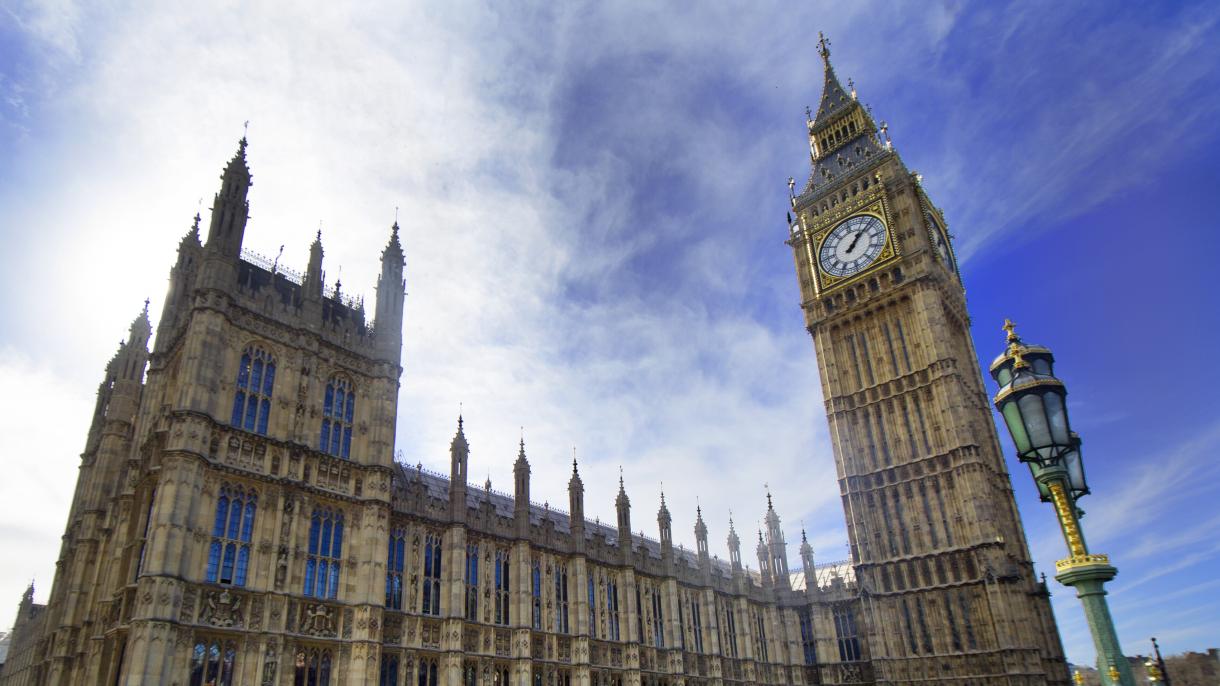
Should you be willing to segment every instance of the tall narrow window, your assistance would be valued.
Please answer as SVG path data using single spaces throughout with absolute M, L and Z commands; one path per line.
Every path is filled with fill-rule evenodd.
M 738 655 L 737 635 L 735 623 L 735 615 L 731 601 L 721 601 L 722 613 L 723 618 L 722 627 L 723 638 L 722 643 L 723 649 L 727 656 L 735 659 Z
M 432 658 L 428 658 L 419 660 L 418 675 L 418 686 L 438 686 L 437 671 L 437 661 Z
M 541 597 L 541 575 L 540 562 L 536 559 L 532 563 L 531 578 L 532 618 L 532 625 L 535 630 L 542 630 Z
M 399 661 L 398 656 L 382 653 L 379 677 L 379 686 L 398 686 L 398 675 Z
M 468 621 L 478 621 L 478 564 L 479 550 L 477 544 L 468 544 L 466 552 L 465 581 L 466 592 L 465 597 L 465 616 Z
M 510 569 L 509 550 L 496 550 L 494 575 L 495 611 L 495 624 L 508 625 L 510 621 Z
M 768 661 L 768 645 L 766 633 L 764 613 L 761 609 L 755 609 L 755 616 L 757 636 L 757 653 L 763 662 Z
M 315 649 L 300 650 L 296 653 L 294 668 L 294 686 L 329 686 L 332 669 L 332 656 L 329 650 Z
M 257 493 L 227 484 L 222 484 L 216 508 L 212 541 L 210 546 L 206 572 L 207 582 L 244 586 L 246 581 L 253 524 L 257 506 Z
M 345 377 L 332 377 L 325 390 L 323 408 L 323 417 L 319 442 L 319 450 L 346 459 L 350 457 L 350 450 L 354 412 L 355 395 L 350 383 Z
M 843 605 L 835 605 L 832 610 L 840 658 L 844 662 L 857 661 L 861 660 L 861 655 L 854 616 L 850 607 Z
M 695 648 L 698 653 L 704 653 L 702 627 L 701 620 L 700 603 L 696 600 L 692 599 L 691 608 L 692 624 L 695 642 Z
M 140 546 L 137 569 L 137 576 L 144 570 L 145 553 L 148 537 L 148 531 L 150 527 L 153 508 L 155 501 L 155 496 L 156 492 L 155 489 L 148 495 L 148 505 L 145 511 L 144 522 Z
M 236 643 L 231 640 L 222 642 L 216 639 L 198 641 L 194 646 L 191 662 L 188 686 L 232 686 L 235 669 Z
M 556 607 L 555 628 L 556 633 L 569 633 L 569 619 L 568 612 L 569 606 L 568 583 L 568 574 L 566 565 L 555 565 L 555 603 Z
M 441 537 L 434 534 L 428 534 L 425 541 L 424 558 L 424 583 L 422 591 L 421 612 L 425 615 L 440 616 L 440 590 L 442 547 Z
M 386 586 L 386 597 L 385 606 L 390 609 L 403 610 L 402 599 L 402 584 L 405 562 L 405 532 L 401 529 L 396 529 L 391 532 L 388 540 Z
M 235 387 L 235 394 L 231 422 L 233 426 L 266 435 L 276 368 L 274 358 L 268 353 L 255 345 L 245 349 L 241 357 Z
M 611 640 L 617 641 L 621 640 L 620 627 L 619 602 L 617 590 L 617 582 L 612 578 L 607 584 L 607 603 L 608 625 Z
M 652 607 L 654 623 L 653 630 L 653 641 L 656 648 L 664 648 L 664 637 L 661 596 L 660 591 L 654 589 L 651 594 L 652 598 Z
M 594 578 L 591 570 L 587 575 L 587 590 L 588 612 L 588 633 L 591 638 L 597 638 L 596 598 Z
M 808 606 L 797 607 L 797 611 L 803 650 L 804 664 L 808 666 L 816 665 L 816 644 L 811 611 Z
M 329 510 L 315 510 L 312 516 L 309 536 L 304 588 L 304 595 L 322 598 L 336 598 L 341 570 L 343 531 L 344 522 L 342 513 Z

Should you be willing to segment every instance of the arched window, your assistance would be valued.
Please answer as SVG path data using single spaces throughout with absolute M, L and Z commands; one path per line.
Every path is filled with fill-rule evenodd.
M 330 650 L 313 649 L 300 650 L 296 653 L 294 668 L 294 686 L 329 686 L 332 668 L 332 659 Z
M 535 559 L 532 564 L 531 579 L 531 587 L 533 626 L 534 630 L 541 630 L 542 626 L 541 599 L 541 573 L 539 560 Z
M 322 598 L 336 598 L 341 568 L 343 529 L 343 513 L 329 510 L 315 510 L 312 516 L 308 544 L 308 554 L 305 574 L 304 595 Z
M 232 426 L 266 435 L 276 366 L 274 359 L 268 352 L 256 346 L 251 346 L 246 348 L 242 355 L 235 385 L 236 389 L 231 421 Z
M 387 559 L 386 590 L 386 599 L 385 604 L 388 609 L 402 610 L 402 581 L 404 570 L 405 546 L 405 532 L 401 529 L 394 529 L 389 536 Z
M 381 665 L 379 677 L 379 686 L 398 686 L 398 674 L 399 660 L 397 656 L 383 653 L 381 660 Z
M 509 621 L 510 594 L 509 573 L 509 552 L 505 550 L 497 550 L 496 554 L 494 575 L 495 593 L 495 624 L 508 625 Z
M 251 547 L 252 529 L 257 507 L 257 493 L 252 490 L 248 492 L 237 486 L 222 484 L 216 507 L 212 541 L 210 546 L 206 572 L 207 582 L 245 586 Z
M 422 614 L 436 616 L 440 615 L 440 590 L 442 541 L 438 535 L 428 534 L 426 538 L 423 564 L 424 568 L 424 582 L 422 594 Z
M 569 633 L 569 619 L 568 610 L 569 606 L 568 587 L 568 573 L 566 565 L 559 564 L 555 566 L 555 603 L 556 609 L 554 629 L 556 633 Z
M 465 578 L 466 596 L 466 620 L 477 621 L 478 602 L 479 594 L 478 563 L 479 551 L 477 543 L 467 544 L 466 559 L 466 574 Z
M 437 663 L 435 659 L 421 659 L 419 662 L 418 675 L 418 686 L 437 686 L 438 682 L 437 677 Z
M 328 383 L 325 391 L 323 409 L 323 417 L 319 442 L 319 450 L 346 459 L 350 457 L 350 450 L 355 398 L 354 390 L 348 380 L 342 377 L 332 377 Z
M 222 642 L 218 639 L 202 639 L 195 643 L 190 663 L 189 686 L 232 686 L 235 667 L 236 643 L 231 640 Z

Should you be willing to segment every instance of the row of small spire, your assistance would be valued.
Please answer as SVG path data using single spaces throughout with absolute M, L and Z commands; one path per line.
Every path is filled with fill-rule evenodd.
M 774 507 L 772 495 L 768 486 L 767 490 L 766 535 L 760 526 L 758 556 L 766 577 L 768 572 L 787 583 L 786 545 L 779 517 Z M 450 488 L 455 496 L 464 496 L 469 452 L 469 443 L 464 432 L 464 417 L 459 413 L 456 432 L 451 442 L 451 471 Z M 530 468 L 521 434 L 514 466 L 516 492 L 515 498 L 519 515 L 528 513 Z M 583 503 L 584 488 L 574 448 L 569 486 L 571 526 L 575 530 L 584 526 Z M 620 465 L 619 488 L 615 500 L 620 538 L 630 536 L 630 503 Z M 666 502 L 663 483 L 660 492 L 660 505 L 657 515 L 662 547 L 672 546 L 671 516 Z M 708 557 L 707 537 L 708 530 L 703 518 L 701 505 L 697 504 L 694 530 L 697 543 L 697 552 L 702 560 Z M 730 510 L 728 541 L 731 565 L 736 569 L 741 568 L 740 542 Z M 802 527 L 800 553 L 807 572 L 812 572 L 812 548 L 808 541 L 806 531 Z M 490 491 L 491 485 L 489 476 L 485 488 Z

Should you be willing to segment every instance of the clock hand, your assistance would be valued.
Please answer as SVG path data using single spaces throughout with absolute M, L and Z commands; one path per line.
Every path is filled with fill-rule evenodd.
M 861 231 L 857 231 L 852 241 L 847 248 L 847 252 L 850 253 L 854 250 L 855 247 L 863 233 L 862 229 Z

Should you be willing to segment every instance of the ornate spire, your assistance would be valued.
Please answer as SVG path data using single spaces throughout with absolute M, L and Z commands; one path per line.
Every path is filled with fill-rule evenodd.
M 150 301 L 146 298 L 144 302 L 142 311 L 133 320 L 129 328 L 129 344 L 133 344 L 140 348 L 145 348 L 151 334 L 151 324 L 149 318 L 149 307 Z
M 824 62 L 824 84 L 822 97 L 814 118 L 810 125 L 811 128 L 823 122 L 833 114 L 837 114 L 854 101 L 854 96 L 850 95 L 853 91 L 846 90 L 839 81 L 830 60 L 830 41 L 819 31 L 818 51 Z
M 457 426 L 457 430 L 451 442 L 451 453 L 468 452 L 469 446 L 464 434 L 463 417 L 459 414 Z

